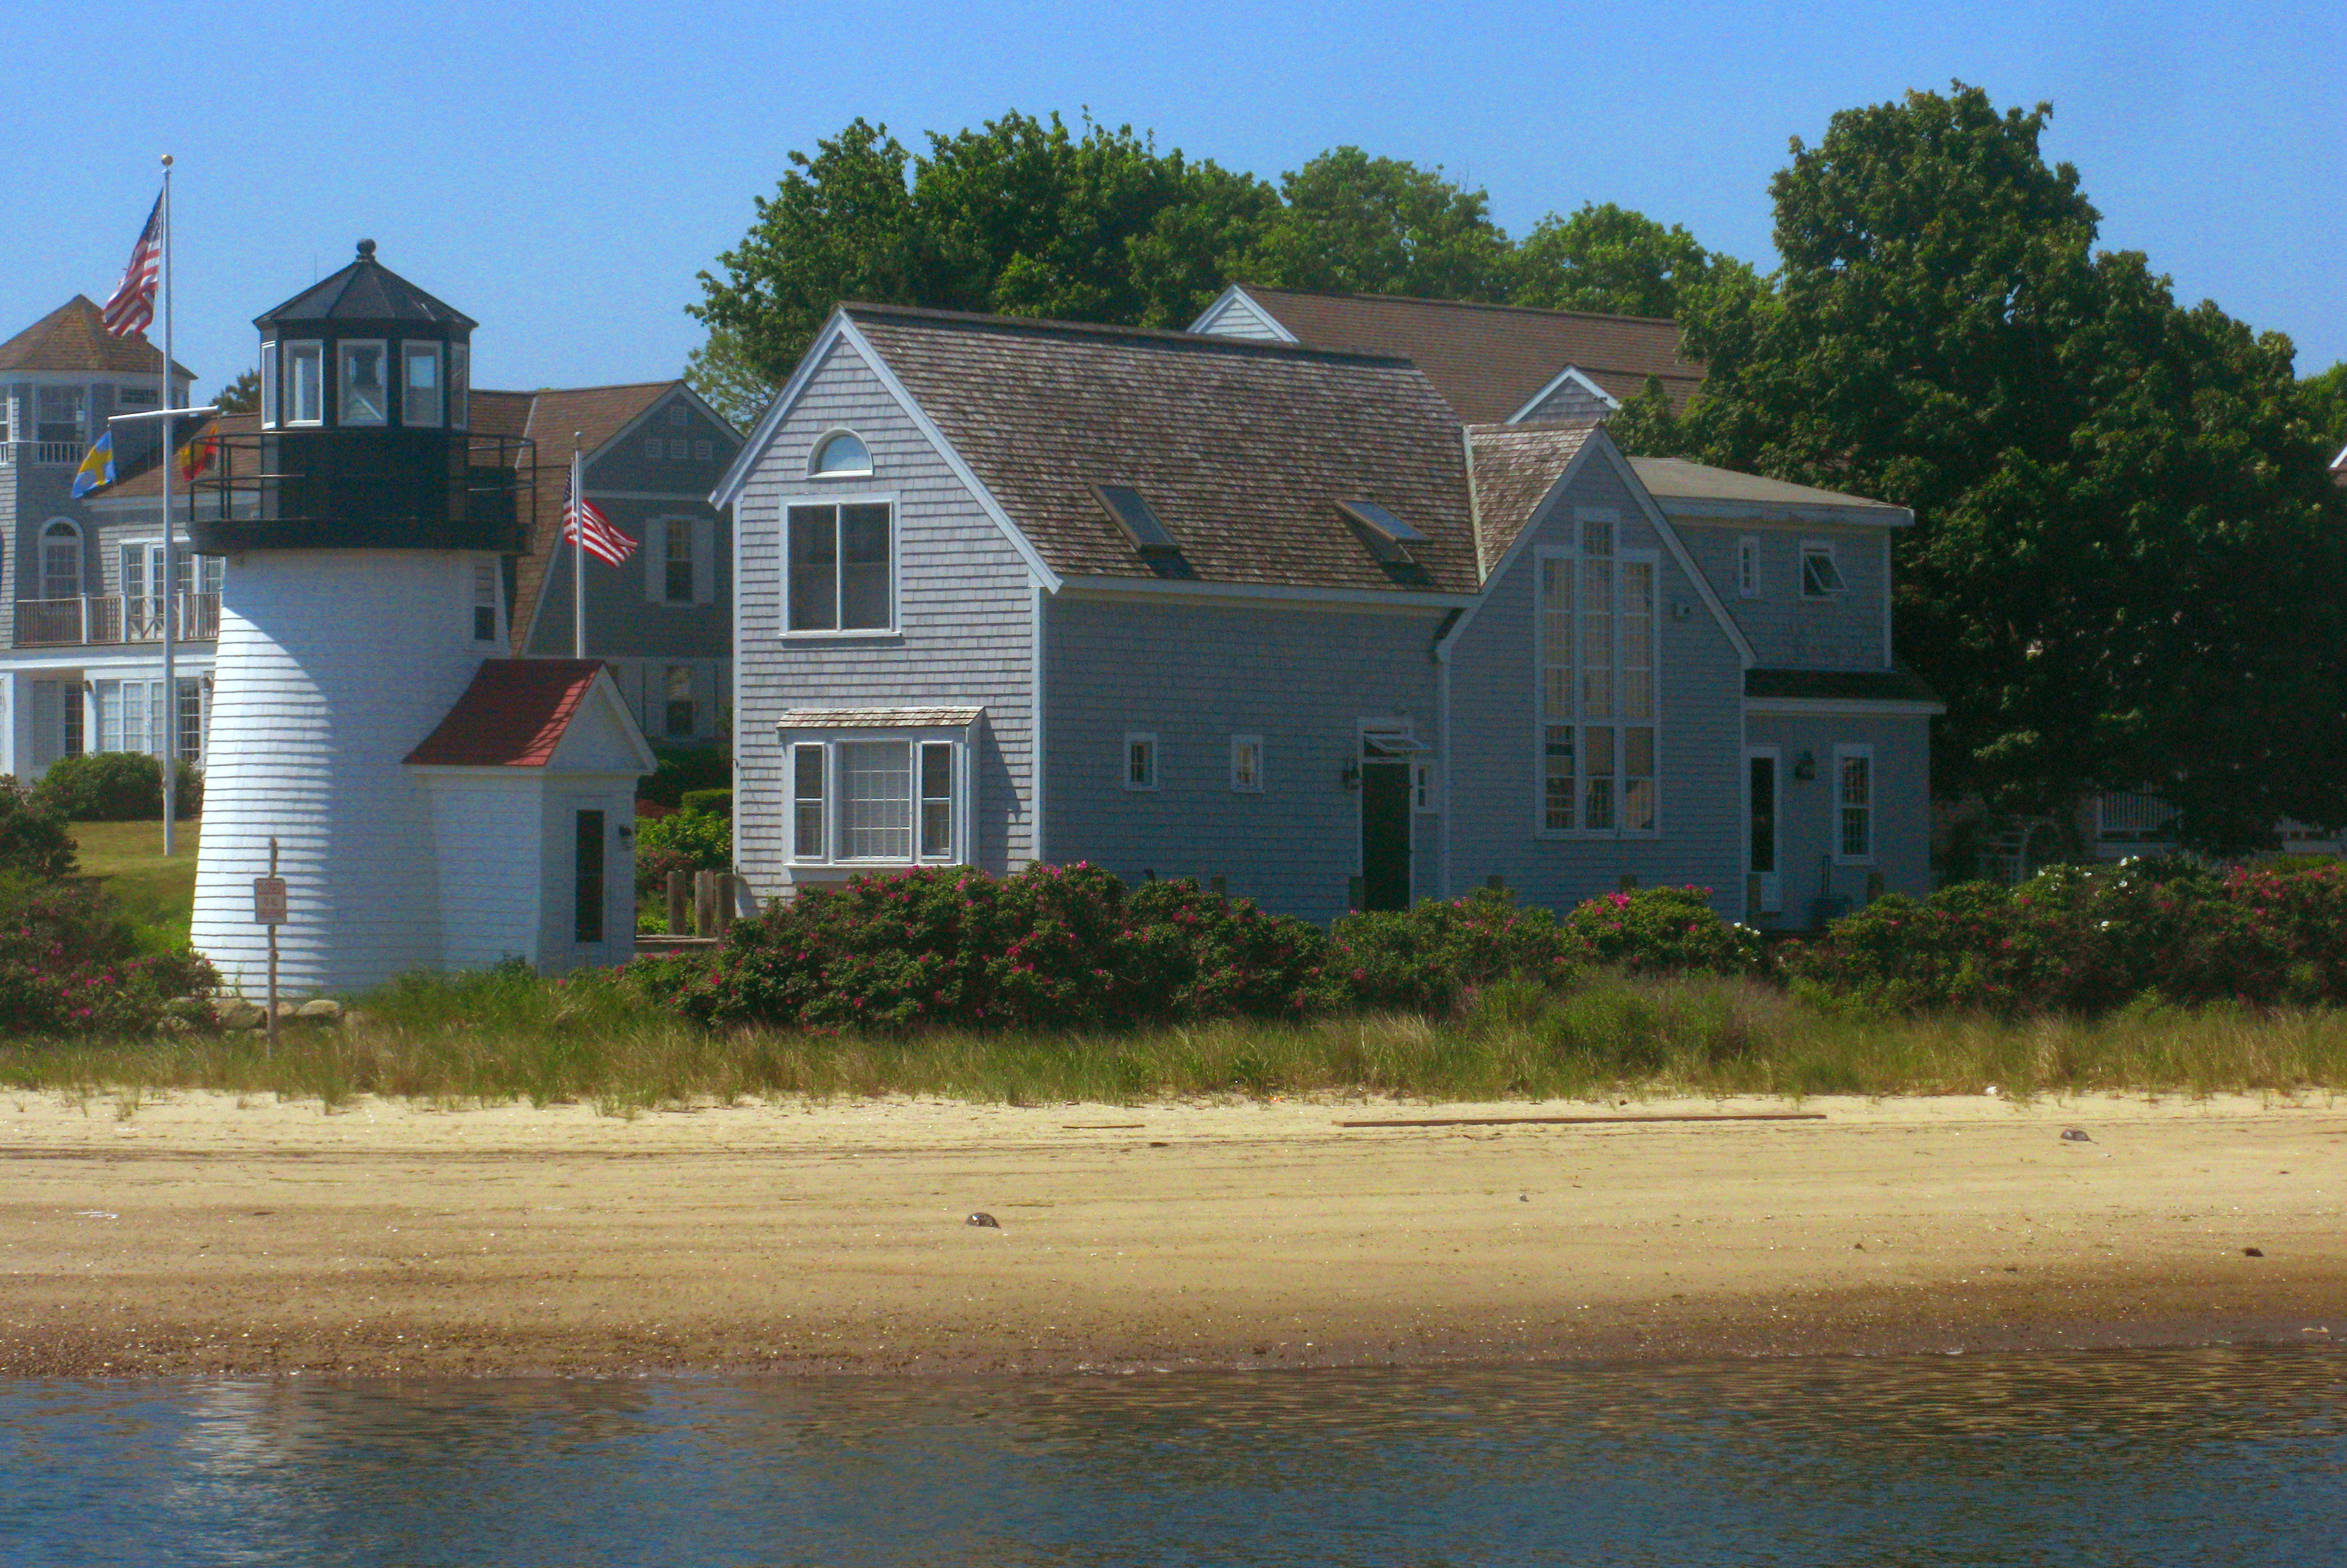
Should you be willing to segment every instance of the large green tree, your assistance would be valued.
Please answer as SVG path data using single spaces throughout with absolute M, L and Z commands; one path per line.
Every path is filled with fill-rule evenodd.
M 1951 705 L 1935 749 L 1935 785 L 2017 807 L 2055 810 L 2097 788 L 2154 785 L 2179 807 L 2188 841 L 2222 849 L 2264 843 L 2280 817 L 2332 825 L 2347 819 L 2346 526 L 2284 337 L 2255 333 L 2209 303 L 2185 309 L 2140 253 L 2096 251 L 2098 220 L 2071 165 L 2048 165 L 2039 149 L 2050 108 L 1998 110 L 1983 91 L 1960 85 L 1836 115 L 1819 146 L 1800 145 L 1772 184 L 1780 269 L 1767 291 L 1721 291 L 1694 302 L 1686 318 L 1688 351 L 1710 366 L 1705 391 L 1677 423 L 1641 405 L 1623 433 L 1646 447 L 1904 503 L 1919 522 L 1899 548 L 1901 648 Z
M 1525 236 L 1516 250 L 1511 302 L 1543 308 L 1667 318 L 1676 318 L 1696 299 L 1722 287 L 1749 289 L 1758 286 L 1751 267 L 1733 258 L 1706 250 L 1684 226 L 1665 226 L 1645 215 L 1613 203 L 1586 203 L 1568 217 L 1552 213 Z
M 1512 253 L 1509 238 L 1490 217 L 1487 193 L 1449 179 L 1440 169 L 1427 169 L 1347 146 L 1330 150 L 1283 177 L 1280 202 L 1243 261 L 1245 281 L 1297 289 L 1477 301 L 1505 301 L 1512 282 Z

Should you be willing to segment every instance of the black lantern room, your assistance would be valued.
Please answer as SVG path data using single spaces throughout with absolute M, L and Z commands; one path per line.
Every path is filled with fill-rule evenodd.
M 229 436 L 218 471 L 197 481 L 192 536 L 198 550 L 226 554 L 251 548 L 421 548 L 515 552 L 524 548 L 516 507 L 516 477 L 526 442 L 470 432 L 469 318 L 381 265 L 373 241 L 362 240 L 351 264 L 259 318 L 261 401 L 259 434 Z

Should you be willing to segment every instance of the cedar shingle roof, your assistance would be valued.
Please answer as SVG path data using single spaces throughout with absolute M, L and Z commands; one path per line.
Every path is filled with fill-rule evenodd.
M 1448 406 L 1419 369 L 1391 355 L 1340 354 L 1194 334 L 967 315 L 901 307 L 845 304 L 845 312 L 1056 572 L 1143 579 L 1162 575 L 1105 513 L 1089 487 L 1118 483 L 1137 487 L 1179 545 L 1187 573 L 1214 582 L 1392 590 L 1402 585 L 1467 593 L 1478 586 L 1460 439 Z M 1382 568 L 1336 509 L 1347 498 L 1378 501 L 1428 537 L 1413 552 L 1423 575 L 1406 584 Z
M 1476 513 L 1486 572 L 1494 568 L 1524 528 L 1535 508 L 1587 442 L 1595 425 L 1473 425 L 1467 430 L 1474 474 Z
M 403 760 L 408 764 L 452 766 L 545 767 L 604 666 L 600 661 L 487 659 L 441 723 Z
M 1329 350 L 1398 354 L 1419 365 L 1466 424 L 1496 423 L 1507 420 L 1568 366 L 1576 367 L 1619 401 L 1642 394 L 1648 376 L 1660 378 L 1675 412 L 1682 408 L 1704 378 L 1704 366 L 1680 355 L 1680 329 L 1670 320 L 1378 295 L 1316 293 L 1242 284 L 1244 292 L 1305 345 Z
M 104 331 L 101 309 L 86 296 L 79 294 L 0 345 L 0 371 L 23 370 L 156 375 L 160 368 L 161 352 L 143 336 L 117 337 Z M 194 373 L 175 363 L 176 374 L 193 379 Z

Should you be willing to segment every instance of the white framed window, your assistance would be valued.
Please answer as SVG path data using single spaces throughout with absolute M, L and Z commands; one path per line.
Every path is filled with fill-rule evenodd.
M 1542 549 L 1538 556 L 1537 689 L 1541 720 L 1538 743 L 1539 811 L 1536 831 L 1540 836 L 1643 836 L 1659 832 L 1659 763 L 1656 600 L 1658 558 L 1652 552 L 1617 549 L 1617 520 L 1610 509 L 1575 508 L 1575 540 L 1570 548 Z
M 181 678 L 177 681 L 176 730 L 174 737 L 178 757 L 191 765 L 200 765 L 204 759 L 208 715 L 204 694 L 204 681 L 200 678 Z
M 48 522 L 42 530 L 40 545 L 41 599 L 60 600 L 77 598 L 83 593 L 84 543 L 79 527 L 60 518 Z
M 875 498 L 785 507 L 785 635 L 890 632 L 896 630 L 895 556 L 892 501 Z
M 263 428 L 275 428 L 279 422 L 279 381 L 278 343 L 273 340 L 261 343 L 260 354 L 261 402 L 261 418 Z
M 664 603 L 690 605 L 695 601 L 694 530 L 688 522 L 671 519 L 663 530 L 662 591 Z
M 88 395 L 85 387 L 45 385 L 37 388 L 35 398 L 36 419 L 34 439 L 40 444 L 84 445 Z
M 323 424 L 323 343 L 314 341 L 299 341 L 284 343 L 285 422 L 288 425 L 316 425 Z
M 1411 796 L 1413 812 L 1430 815 L 1439 813 L 1439 798 L 1433 760 L 1422 757 L 1413 761 L 1411 767 Z
M 1236 793 L 1260 793 L 1265 789 L 1263 737 L 1256 734 L 1234 734 L 1231 738 L 1230 788 Z
M 1758 599 L 1761 597 L 1761 568 L 1760 541 L 1757 537 L 1746 536 L 1739 538 L 1737 548 L 1737 581 L 1739 597 L 1746 599 Z
M 667 422 L 671 426 L 682 427 L 687 425 L 689 415 L 687 408 L 681 403 L 671 404 L 666 412 Z
M 131 680 L 103 680 L 94 682 L 93 693 L 97 714 L 97 751 L 160 754 L 171 740 L 172 712 L 167 699 L 167 686 L 160 681 Z
M 1122 774 L 1122 787 L 1129 791 L 1155 791 L 1159 786 L 1159 759 L 1157 736 L 1151 733 L 1128 732 L 1123 735 Z
M 1800 547 L 1801 578 L 1801 596 L 1809 600 L 1838 598 L 1847 590 L 1835 559 L 1835 547 L 1830 541 L 1804 540 Z
M 1874 857 L 1874 782 L 1872 771 L 1873 753 L 1870 744 L 1839 744 L 1833 749 L 1833 798 L 1834 805 L 1833 839 L 1836 862 L 1846 864 L 1870 862 Z
M 443 345 L 435 342 L 405 342 L 401 347 L 402 424 L 411 427 L 439 427 L 444 422 Z
M 697 715 L 693 687 L 693 671 L 690 665 L 666 666 L 663 680 L 662 731 L 667 737 L 688 738 L 694 734 Z
M 802 864 L 879 865 L 944 864 L 959 860 L 966 791 L 963 741 L 945 733 L 836 733 L 824 739 L 795 742 L 789 748 L 793 862 Z
M 808 469 L 810 477 L 869 477 L 873 471 L 872 459 L 866 444 L 853 432 L 841 430 L 819 437 L 813 446 Z
M 472 569 L 470 609 L 472 639 L 477 641 L 492 642 L 497 641 L 500 589 L 498 563 L 494 560 L 476 560 Z
M 689 447 L 685 439 L 670 439 L 667 445 L 667 455 L 670 461 L 686 461 Z
M 447 399 L 447 421 L 450 428 L 461 430 L 469 428 L 469 343 L 459 342 L 449 344 L 446 370 Z
M 385 370 L 386 346 L 381 340 L 347 341 L 338 343 L 338 423 L 344 426 L 382 426 L 388 418 L 388 398 Z
M 665 457 L 665 442 L 661 436 L 651 436 L 645 439 L 643 445 L 644 460 L 651 462 L 660 462 Z
M 697 439 L 692 443 L 694 461 L 705 463 L 713 460 L 713 443 L 706 439 Z

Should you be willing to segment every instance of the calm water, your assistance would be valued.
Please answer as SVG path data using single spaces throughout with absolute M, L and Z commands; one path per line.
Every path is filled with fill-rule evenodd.
M 1397 1563 L 2328 1564 L 2347 1560 L 2347 1356 L 2323 1352 L 2229 1350 L 1523 1370 L 1155 1375 L 1023 1382 L 777 1381 L 0 1384 L 0 1563 L 31 1564 Z

